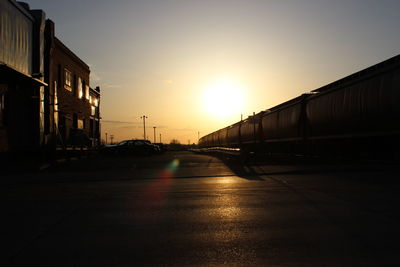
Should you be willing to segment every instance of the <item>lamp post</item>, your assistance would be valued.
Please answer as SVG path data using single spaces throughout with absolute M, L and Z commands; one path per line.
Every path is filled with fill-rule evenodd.
M 157 127 L 153 126 L 154 132 L 154 143 L 156 143 L 156 128 Z
M 161 132 L 159 135 L 160 139 L 160 143 L 162 143 L 161 140 Z
M 143 119 L 144 134 L 143 136 L 145 141 L 146 139 L 146 130 L 145 123 L 145 119 L 148 118 L 147 116 L 143 115 L 143 116 L 139 118 Z
M 105 135 L 106 139 L 105 137 L 106 141 L 105 139 L 105 144 L 107 144 L 107 135 L 108 135 L 106 131 Z

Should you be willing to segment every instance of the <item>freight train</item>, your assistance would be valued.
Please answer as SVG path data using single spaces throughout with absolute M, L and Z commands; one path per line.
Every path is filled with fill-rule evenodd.
M 311 155 L 357 155 L 365 154 L 374 156 L 381 155 L 397 155 L 399 147 L 400 127 L 400 54 L 392 58 L 351 75 L 271 108 L 253 115 L 244 120 L 206 135 L 199 140 L 199 147 L 207 149 L 212 148 L 239 148 L 243 151 L 290 154 Z

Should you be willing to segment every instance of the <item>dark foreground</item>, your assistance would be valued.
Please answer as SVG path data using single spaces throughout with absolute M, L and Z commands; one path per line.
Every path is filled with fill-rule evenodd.
M 295 164 L 281 163 L 255 164 L 242 168 L 234 164 L 227 164 L 214 157 L 183 152 L 171 152 L 164 155 L 145 158 L 98 158 L 66 163 L 35 174 L 8 175 L 2 178 L 1 194 L 3 210 L 1 233 L 2 251 L 1 266 L 75 266 L 223 265 L 255 266 L 268 265 L 376 265 L 399 264 L 398 251 L 400 247 L 399 212 L 400 187 L 397 181 L 397 166 L 362 164 Z

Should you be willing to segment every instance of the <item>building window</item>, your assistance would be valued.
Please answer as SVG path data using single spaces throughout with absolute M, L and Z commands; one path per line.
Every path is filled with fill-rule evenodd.
M 91 106 L 91 116 L 95 116 L 96 114 L 96 107 L 95 106 Z
M 89 86 L 87 85 L 83 88 L 85 88 L 85 98 L 88 100 L 90 100 L 89 93 Z
M 81 78 L 79 76 L 78 79 L 78 83 L 77 81 L 78 89 L 78 93 L 77 91 L 78 95 L 78 97 L 80 100 L 83 96 L 83 89 L 82 84 L 83 82 Z
M 65 89 L 70 90 L 68 91 L 72 91 L 72 76 L 71 72 L 67 69 L 65 69 Z
M 94 96 L 90 95 L 89 98 L 89 103 L 97 107 L 98 107 L 99 102 L 98 104 L 98 98 Z
M 54 81 L 54 96 L 53 100 L 54 106 L 54 125 L 57 129 L 58 125 L 58 120 L 59 118 L 58 109 L 59 111 L 58 106 L 58 102 L 57 85 L 57 81 Z
M 93 97 L 93 105 L 97 107 L 98 107 L 98 98 L 97 97 Z
M 84 129 L 84 120 L 80 119 L 78 119 L 78 126 L 77 124 L 78 127 L 76 128 L 80 129 Z

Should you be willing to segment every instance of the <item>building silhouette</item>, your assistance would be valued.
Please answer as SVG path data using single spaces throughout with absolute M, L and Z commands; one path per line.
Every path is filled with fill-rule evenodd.
M 11 0 L 0 0 L 0 7 L 0 48 L 0 151 L 3 155 L 8 153 L 30 155 L 38 153 L 50 155 L 58 149 L 90 148 L 100 144 L 100 87 L 90 87 L 90 67 L 60 41 L 54 34 L 55 23 L 47 18 L 43 10 L 31 10 L 28 4 Z

